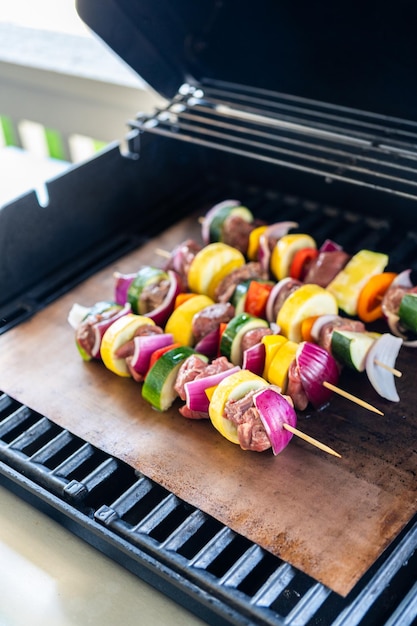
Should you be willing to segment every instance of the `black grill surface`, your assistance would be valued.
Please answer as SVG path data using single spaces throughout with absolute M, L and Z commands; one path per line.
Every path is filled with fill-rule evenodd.
M 417 518 L 413 521 L 346 599 L 342 597 L 224 526 L 211 517 L 189 505 L 125 464 L 99 450 L 3 393 L 0 397 L 0 427 L 1 483 L 64 524 L 81 537 L 212 624 L 355 625 L 412 624 L 417 612 L 415 573 L 417 566 Z

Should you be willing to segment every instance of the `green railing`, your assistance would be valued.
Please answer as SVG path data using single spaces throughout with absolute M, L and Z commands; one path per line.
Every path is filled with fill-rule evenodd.
M 5 26 L 0 24 L 0 146 L 16 146 L 39 155 L 72 162 L 77 162 L 88 158 L 104 146 L 115 141 L 123 141 L 128 129 L 127 122 L 139 112 L 149 112 L 162 104 L 162 100 L 139 78 L 126 70 L 115 57 L 104 48 L 103 44 L 96 40 Z

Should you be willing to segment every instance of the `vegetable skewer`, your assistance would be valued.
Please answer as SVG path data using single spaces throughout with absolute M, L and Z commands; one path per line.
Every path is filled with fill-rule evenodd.
M 317 392 L 319 388 L 336 393 L 375 413 L 383 414 L 380 410 L 336 386 L 337 376 L 324 379 L 322 375 L 321 351 L 314 352 L 302 335 L 304 324 L 313 315 L 319 318 L 337 315 L 339 307 L 351 315 L 358 312 L 358 291 L 363 294 L 365 284 L 369 293 L 360 300 L 361 316 L 379 316 L 383 310 L 384 290 L 396 282 L 396 275 L 384 271 L 382 280 L 373 277 L 386 268 L 387 256 L 363 250 L 357 255 L 337 254 L 338 269 L 330 282 L 339 286 L 336 290 L 301 281 L 310 274 L 306 269 L 328 252 L 342 252 L 334 242 L 327 242 L 318 250 L 313 238 L 308 235 L 288 232 L 299 225 L 294 222 L 284 222 L 269 226 L 256 221 L 248 209 L 236 201 L 226 201 L 210 210 L 202 222 L 203 247 L 191 241 L 180 244 L 175 254 L 158 249 L 157 253 L 168 260 L 164 269 L 145 268 L 136 275 L 117 275 L 119 294 L 118 318 L 138 314 L 144 318 L 139 325 L 146 336 L 146 317 L 155 326 L 162 324 L 161 335 L 157 344 L 162 346 L 154 352 L 148 367 L 135 372 L 135 380 L 144 382 L 141 395 L 160 411 L 168 408 L 178 396 L 174 387 L 182 365 L 198 351 L 186 322 L 203 308 L 227 300 L 239 287 L 240 301 L 232 304 L 250 308 L 254 331 L 276 325 L 272 333 L 284 332 L 290 366 L 312 391 L 313 406 L 319 406 L 324 396 Z M 277 390 L 275 378 L 267 375 L 260 387 L 267 386 L 255 394 L 253 402 L 267 428 L 275 425 L 270 433 L 274 454 L 285 439 L 279 432 L 295 434 L 330 454 L 340 457 L 337 452 L 306 435 L 281 417 L 281 410 L 290 414 L 289 404 L 282 394 L 290 369 L 289 363 L 280 372 L 277 365 L 272 370 L 282 384 Z M 375 368 L 380 368 L 392 377 L 402 374 L 374 348 L 380 339 L 365 332 L 360 343 L 355 334 L 335 328 L 331 348 L 351 346 L 356 349 L 348 355 L 358 372 L 366 368 L 370 380 L 377 390 Z M 139 347 L 146 344 L 144 338 L 122 337 L 109 357 L 103 358 L 105 365 L 120 375 L 129 375 L 152 349 L 153 340 L 139 353 Z M 230 329 L 222 333 L 220 344 L 230 360 L 229 367 L 252 374 L 251 368 L 242 362 L 247 353 L 230 334 Z M 403 308 L 409 324 L 417 317 L 414 310 L 417 299 L 409 297 Z M 278 289 L 284 293 L 280 315 L 275 316 L 275 308 L 268 306 L 269 300 L 278 296 Z M 320 367 L 313 378 L 304 368 L 309 359 L 318 359 Z M 233 328 L 243 335 L 235 318 L 222 323 L 223 329 Z M 95 355 L 80 351 L 84 359 L 95 358 L 101 334 L 96 334 Z M 296 277 L 287 285 L 294 288 L 295 296 L 283 289 L 289 274 Z M 271 413 L 265 404 L 265 397 L 282 408 Z M 164 295 L 158 306 L 154 304 L 153 296 L 162 286 Z M 178 318 L 177 298 L 187 305 L 187 317 L 182 309 Z M 392 349 L 388 337 L 383 335 L 381 340 L 386 349 Z M 132 308 L 123 313 L 119 309 L 127 303 Z M 129 343 L 135 346 L 135 356 L 126 347 Z M 374 278 L 375 287 L 371 288 L 368 274 Z M 150 375 L 156 364 L 159 376 Z M 391 383 L 391 400 L 397 392 Z M 373 359 L 364 359 L 368 349 Z M 180 342 L 175 335 L 181 326 Z M 223 374 L 225 379 L 232 375 L 229 371 Z M 226 287 L 221 299 L 218 295 Z M 229 230 L 225 235 L 225 223 Z M 350 288 L 344 288 L 347 280 Z
M 131 342 L 135 344 L 135 353 L 140 342 L 143 346 L 147 356 L 141 366 L 143 377 L 139 376 L 136 380 L 143 383 L 142 396 L 157 410 L 166 411 L 178 397 L 176 386 L 181 366 L 190 358 L 198 358 L 203 364 L 209 361 L 202 355 L 197 355 L 193 348 L 172 343 L 172 336 L 159 330 L 153 321 L 141 316 L 128 312 L 120 317 L 115 314 L 113 323 L 109 325 L 103 336 L 101 351 L 103 364 L 112 372 L 122 377 L 130 376 L 131 372 L 128 365 L 131 360 L 131 352 L 127 347 Z M 271 415 L 269 408 L 262 411 L 270 414 L 268 419 L 276 424 L 270 433 L 275 455 L 279 445 L 284 447 L 289 440 L 280 438 L 279 431 L 283 429 L 327 453 L 340 458 L 340 454 L 325 444 L 313 438 L 295 427 L 296 415 L 289 397 L 284 403 L 286 410 L 283 414 L 292 415 L 293 424 L 289 424 L 278 415 Z M 248 370 L 243 370 L 229 362 L 221 374 L 207 376 L 208 384 L 219 384 L 223 379 L 234 374 L 249 380 L 256 379 L 262 388 L 273 390 L 273 398 L 283 398 L 279 390 Z M 69 317 L 72 326 L 78 327 L 75 314 L 81 314 L 79 307 L 75 304 L 75 311 L 71 311 Z M 153 354 L 149 349 L 153 344 L 156 348 Z M 207 418 L 211 408 L 207 408 Z M 194 384 L 190 380 L 186 385 Z M 209 399 L 207 406 L 210 407 Z M 220 432 L 224 434 L 221 427 Z

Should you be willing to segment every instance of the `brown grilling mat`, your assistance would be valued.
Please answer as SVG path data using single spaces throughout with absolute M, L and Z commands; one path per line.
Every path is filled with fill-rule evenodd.
M 178 404 L 166 413 L 158 413 L 142 400 L 140 385 L 112 374 L 99 362 L 83 363 L 75 347 L 73 331 L 67 322 L 68 311 L 75 302 L 88 306 L 100 300 L 113 298 L 113 271 L 132 272 L 144 264 L 163 265 L 155 250 L 156 246 L 169 250 L 177 243 L 198 232 L 194 221 L 188 218 L 150 243 L 92 277 L 30 320 L 0 337 L 0 389 L 95 446 L 129 464 L 176 495 L 345 597 L 417 511 L 416 484 L 417 452 L 416 446 L 417 402 L 415 352 L 403 348 L 396 363 L 404 375 L 396 381 L 401 403 L 390 403 L 378 397 L 364 375 L 343 373 L 339 385 L 385 411 L 381 417 L 335 395 L 329 406 L 320 412 L 307 411 L 299 415 L 298 428 L 336 449 L 343 459 L 332 457 L 295 437 L 282 454 L 245 452 L 221 437 L 207 421 L 186 420 L 177 412 Z

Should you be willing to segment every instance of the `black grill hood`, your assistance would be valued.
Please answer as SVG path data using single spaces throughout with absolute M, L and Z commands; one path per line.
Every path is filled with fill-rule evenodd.
M 272 91 L 389 116 L 416 121 L 417 84 L 415 77 L 417 50 L 415 27 L 417 20 L 417 5 L 409 0 L 399 0 L 395 3 L 367 2 L 340 3 L 328 0 L 319 3 L 289 0 L 259 0 L 255 2 L 224 0 L 157 0 L 77 0 L 77 12 L 91 29 L 161 95 L 170 99 L 183 83 L 202 84 L 206 80 L 224 81 Z

